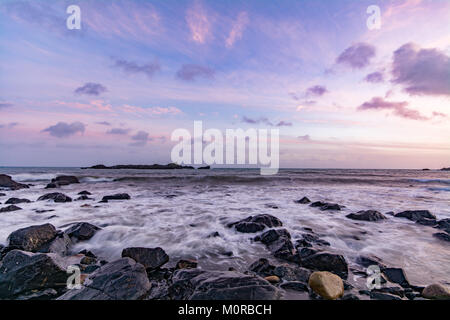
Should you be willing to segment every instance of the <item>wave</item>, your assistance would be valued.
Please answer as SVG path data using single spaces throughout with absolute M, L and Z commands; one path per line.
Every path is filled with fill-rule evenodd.
M 422 183 L 425 184 L 437 184 L 450 185 L 450 179 L 411 179 L 411 181 L 416 182 Z
M 54 178 L 56 178 L 57 174 L 49 173 L 24 173 L 20 174 L 12 174 L 11 176 L 14 181 L 23 182 L 32 182 L 49 181 L 53 179 Z
M 115 179 L 110 177 L 81 177 L 79 178 L 80 182 L 85 183 L 96 183 L 107 182 L 111 182 L 115 181 Z

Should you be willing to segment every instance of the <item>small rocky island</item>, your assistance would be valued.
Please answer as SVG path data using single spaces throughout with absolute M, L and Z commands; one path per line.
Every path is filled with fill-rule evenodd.
M 155 164 L 151 165 L 124 165 L 106 166 L 102 164 L 96 165 L 89 167 L 83 167 L 80 169 L 128 169 L 149 170 L 162 170 L 183 169 L 195 169 L 194 167 L 190 166 L 184 166 L 173 163 L 170 163 L 166 165 Z

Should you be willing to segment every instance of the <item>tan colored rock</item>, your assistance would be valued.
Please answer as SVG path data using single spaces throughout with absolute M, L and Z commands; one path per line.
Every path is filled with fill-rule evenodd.
M 278 276 L 272 275 L 273 276 L 268 276 L 264 278 L 267 281 L 271 283 L 276 283 L 280 282 L 280 278 Z
M 449 288 L 442 286 L 444 285 L 437 284 L 433 284 L 428 286 L 422 291 L 422 296 L 428 299 L 450 300 L 450 292 Z
M 332 273 L 324 271 L 325 272 L 316 272 L 312 273 L 309 279 L 308 284 L 312 289 L 315 293 L 328 300 L 334 300 L 339 298 L 343 296 L 344 292 L 344 285 L 342 279 L 338 276 Z

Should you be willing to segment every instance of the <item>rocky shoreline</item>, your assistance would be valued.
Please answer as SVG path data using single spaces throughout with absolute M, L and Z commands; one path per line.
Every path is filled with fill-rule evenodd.
M 360 255 L 356 261 L 360 268 L 351 267 L 345 257 L 334 249 L 312 229 L 306 228 L 302 238 L 293 238 L 280 219 L 271 214 L 258 214 L 225 225 L 236 233 L 250 234 L 249 241 L 261 243 L 271 255 L 271 259 L 262 258 L 250 264 L 247 270 L 239 271 L 231 268 L 227 271 L 206 270 L 199 268 L 197 260 L 181 259 L 174 264 L 162 247 L 135 247 L 123 248 L 120 260 L 104 261 L 88 250 L 74 250 L 74 246 L 89 240 L 102 228 L 87 222 L 78 222 L 63 226 L 59 230 L 49 223 L 18 229 L 10 234 L 5 247 L 0 246 L 0 299 L 36 300 L 41 299 L 74 300 L 122 300 L 150 299 L 177 300 L 266 300 L 285 299 L 289 292 L 304 293 L 305 299 L 380 300 L 401 300 L 450 299 L 449 289 L 436 283 L 423 287 L 411 284 L 403 269 L 388 265 L 374 255 Z M 418 224 L 436 228 L 435 237 L 444 243 L 450 241 L 450 219 L 439 220 L 428 210 L 414 210 L 383 214 L 372 209 L 349 214 L 345 216 L 350 220 L 374 223 L 389 219 L 408 219 Z M 351 273 L 371 280 L 370 266 L 379 266 L 381 287 L 372 290 L 353 287 L 348 280 Z M 75 200 L 65 194 L 57 192 L 47 193 L 39 197 L 36 201 L 52 201 L 60 203 L 92 200 L 90 191 L 82 190 Z M 315 201 L 304 198 L 295 201 L 300 207 L 308 205 L 320 212 L 338 212 L 344 207 L 340 204 Z M 32 200 L 9 197 L 0 210 L 1 214 L 11 214 L 20 209 L 20 203 L 28 203 Z M 67 289 L 68 270 L 70 266 L 80 268 L 81 289 Z M 0 175 L 0 188 L 11 191 L 30 187 L 13 181 L 10 176 Z M 60 176 L 49 183 L 53 189 L 68 184 L 78 184 L 77 177 Z M 122 193 L 102 196 L 100 202 L 130 200 L 130 195 Z M 212 233 L 212 237 L 220 235 Z

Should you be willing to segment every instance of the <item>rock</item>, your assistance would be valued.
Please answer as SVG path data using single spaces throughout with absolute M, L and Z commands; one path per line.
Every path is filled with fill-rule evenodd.
M 371 291 L 370 294 L 370 298 L 376 300 L 402 300 L 401 298 L 397 296 L 392 294 L 379 292 Z
M 416 221 L 424 218 L 436 220 L 436 216 L 432 214 L 427 210 L 409 210 L 407 211 L 406 211 L 395 214 L 395 217 L 404 218 L 406 218 L 413 221 Z
M 450 235 L 446 233 L 434 233 L 433 236 L 438 239 L 448 242 L 450 242 Z
M 6 194 L 4 193 L 0 193 L 0 197 L 6 196 Z
M 417 220 L 416 223 L 421 225 L 430 226 L 435 226 L 437 225 L 437 221 L 434 219 L 420 218 L 422 219 Z
M 318 252 L 318 250 L 310 248 L 297 248 L 300 259 L 303 259 L 314 254 Z
M 129 200 L 132 198 L 126 193 L 119 193 L 121 194 L 117 194 L 105 196 L 102 198 L 101 202 L 108 202 L 110 200 Z
M 386 293 L 398 296 L 402 298 L 405 296 L 405 290 L 400 286 L 386 287 L 384 286 L 378 289 L 373 289 L 372 292 Z
M 268 250 L 273 254 L 276 258 L 288 261 L 293 261 L 294 257 L 295 250 L 293 245 L 289 238 L 285 237 L 280 237 L 279 239 L 267 245 Z
M 245 233 L 255 233 L 263 230 L 267 227 L 281 227 L 282 223 L 279 219 L 273 216 L 266 214 L 260 214 L 262 215 L 251 216 L 239 221 L 231 223 L 226 226 L 229 228 L 235 227 L 238 232 Z
M 259 241 L 266 245 L 272 243 L 277 240 L 281 237 L 285 237 L 289 239 L 291 238 L 291 236 L 289 232 L 285 229 L 281 229 L 275 230 L 277 229 L 272 229 L 263 233 L 262 235 L 258 236 L 253 240 L 258 241 Z
M 73 225 L 64 232 L 66 234 L 77 242 L 80 241 L 88 240 L 92 238 L 98 230 L 101 230 L 101 228 L 86 222 L 81 222 Z
M 29 186 L 27 185 L 16 182 L 9 176 L 4 174 L 0 174 L 0 188 L 4 188 L 10 190 L 17 190 L 25 188 L 29 188 Z
M 341 300 L 360 300 L 360 299 L 357 295 L 353 294 L 349 293 L 351 294 L 347 294 L 342 297 Z
M 12 249 L 16 249 L 33 252 L 37 252 L 41 247 L 49 242 L 55 238 L 57 234 L 56 230 L 54 226 L 50 224 L 44 224 L 42 225 L 38 225 L 32 226 L 25 228 L 20 229 L 13 232 L 8 236 L 8 247 Z
M 50 181 L 53 183 L 57 184 L 58 186 L 62 186 L 72 184 L 76 184 L 80 183 L 77 177 L 73 176 L 69 176 L 63 175 L 62 176 L 58 176 Z
M 263 258 L 262 258 L 250 265 L 249 270 L 263 277 L 269 276 L 269 275 L 273 274 L 275 267 L 276 266 L 271 265 L 267 259 Z
M 280 265 L 275 267 L 273 270 L 273 274 L 277 276 L 285 281 L 297 281 L 305 283 L 307 283 L 309 278 L 311 274 L 311 271 L 307 269 L 300 267 L 284 264 L 285 265 Z
M 402 286 L 403 287 L 410 287 L 409 281 L 408 280 L 402 268 L 384 268 L 382 271 L 389 281 L 396 283 Z
M 329 272 L 326 271 L 322 272 L 316 272 L 312 273 L 309 279 L 308 284 L 315 293 L 328 300 L 335 300 L 343 296 L 344 292 L 344 285 L 342 279 L 338 276 Z
M 309 291 L 308 287 L 305 283 L 297 281 L 289 281 L 291 282 L 287 282 L 280 284 L 280 287 L 285 290 L 290 290 L 303 292 L 307 292 Z
M 140 263 L 147 269 L 154 269 L 160 267 L 169 261 L 169 257 L 164 250 L 158 247 L 156 248 L 151 248 L 134 247 L 130 248 L 127 248 L 122 251 L 122 257 L 127 257 L 131 258 Z
M 312 207 L 318 207 L 322 210 L 325 211 L 329 211 L 334 210 L 339 211 L 341 210 L 341 206 L 337 204 L 333 203 L 328 203 L 320 201 L 313 202 L 313 203 L 309 205 Z
M 90 275 L 85 281 L 83 287 L 79 290 L 70 290 L 56 300 L 138 300 L 144 298 L 151 287 L 145 268 L 140 264 L 129 258 L 123 258 L 107 264 L 106 264 Z
M 88 191 L 85 190 L 80 192 L 79 191 L 78 195 L 90 195 L 92 194 Z
M 28 293 L 15 297 L 15 300 L 51 300 L 57 297 L 59 293 L 54 289 L 51 288 L 40 291 Z
M 307 204 L 312 202 L 306 197 L 303 197 L 302 199 L 295 201 L 295 203 L 302 204 Z
M 175 269 L 184 269 L 197 268 L 198 263 L 197 262 L 196 260 L 179 260 L 176 265 Z
M 264 278 L 264 279 L 270 283 L 275 284 L 280 282 L 280 278 L 274 275 L 270 276 L 268 276 Z
M 312 247 L 312 243 L 316 244 L 320 246 L 330 246 L 330 243 L 324 240 L 319 238 L 317 235 L 313 234 L 304 234 L 302 237 L 302 239 L 297 241 L 296 243 L 296 247 Z
M 54 239 L 49 242 L 48 242 L 41 246 L 38 250 L 38 252 L 45 253 L 55 253 L 61 256 L 64 256 L 68 254 L 70 248 L 73 243 L 71 239 L 65 234 L 61 232 L 59 232 Z
M 45 189 L 51 189 L 58 188 L 58 185 L 55 183 L 50 183 L 46 185 Z
M 168 290 L 173 299 L 200 300 L 276 300 L 281 296 L 281 292 L 267 281 L 257 276 L 247 275 L 236 272 L 224 271 L 226 272 L 216 271 L 202 271 L 198 269 L 184 269 L 175 271 L 172 280 L 172 284 Z
M 21 210 L 23 209 L 19 207 L 14 205 L 9 205 L 9 206 L 1 208 L 0 209 L 0 213 L 7 212 L 9 212 Z
M 87 197 L 89 196 L 83 195 L 82 195 L 75 199 L 75 201 L 82 201 L 91 200 L 95 200 L 92 198 Z
M 353 220 L 364 221 L 378 221 L 387 219 L 383 214 L 377 211 L 373 210 L 367 210 L 365 211 L 360 211 L 356 213 L 352 213 L 346 216 L 348 218 Z
M 61 193 L 48 193 L 38 198 L 37 201 L 52 200 L 57 203 L 71 202 L 72 200 L 71 198 Z
M 55 254 L 49 253 L 33 253 L 17 250 L 12 250 L 5 255 L 0 264 L 0 299 L 11 299 L 17 296 L 51 288 L 55 289 L 60 289 L 65 287 L 68 276 L 66 272 L 67 265 L 65 265 L 63 260 Z
M 302 260 L 301 265 L 306 268 L 319 271 L 327 271 L 332 272 L 338 275 L 344 279 L 346 279 L 348 275 L 348 266 L 345 258 L 341 255 L 325 252 L 318 252 L 318 253 L 311 255 Z
M 211 168 L 208 164 L 208 166 L 200 167 L 199 166 L 198 170 L 209 170 Z
M 8 199 L 5 203 L 6 204 L 11 204 L 15 205 L 13 204 L 27 203 L 31 203 L 31 201 L 27 199 L 12 198 Z
M 367 268 L 372 265 L 376 265 L 380 267 L 380 268 L 384 268 L 386 267 L 383 263 L 381 259 L 373 255 L 365 256 L 361 256 L 363 255 L 359 256 L 358 256 L 356 260 L 356 263 L 366 268 Z
M 446 167 L 448 168 L 442 168 L 441 171 L 450 171 L 450 167 Z
M 426 287 L 425 288 L 422 292 L 422 296 L 428 299 L 429 299 L 450 300 L 450 292 L 449 288 L 442 286 L 444 285 L 437 284 L 433 284 Z

